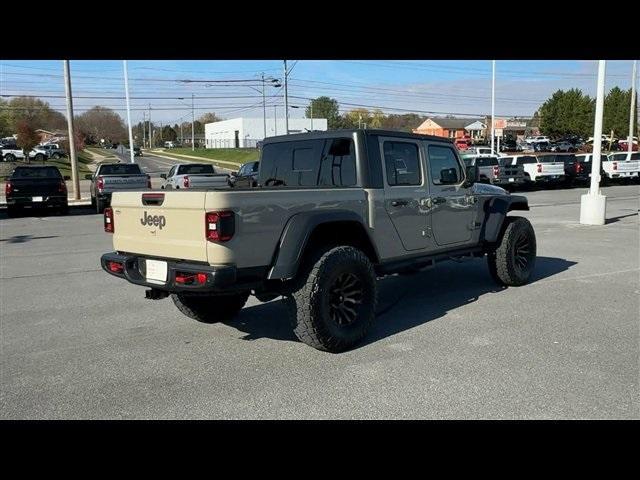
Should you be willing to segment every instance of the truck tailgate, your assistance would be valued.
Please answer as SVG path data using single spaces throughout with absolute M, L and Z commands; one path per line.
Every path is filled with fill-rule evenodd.
M 631 160 L 629 161 L 615 161 L 611 162 L 612 164 L 612 170 L 615 164 L 616 169 L 611 171 L 614 173 L 618 173 L 639 172 L 640 162 L 635 160 Z
M 115 251 L 142 254 L 147 256 L 207 262 L 207 242 L 205 238 L 205 224 L 204 209 L 206 192 L 189 191 L 179 192 L 114 192 L 111 204 L 114 215 L 114 229 L 113 242 Z
M 112 176 L 108 175 L 101 175 L 104 181 L 104 187 L 102 191 L 104 193 L 127 190 L 139 191 L 147 188 L 147 180 L 148 178 L 146 174 L 137 174 L 135 175 L 116 175 Z
M 541 175 L 565 175 L 564 163 L 555 162 L 553 163 L 541 163 L 538 165 L 542 165 L 542 170 Z

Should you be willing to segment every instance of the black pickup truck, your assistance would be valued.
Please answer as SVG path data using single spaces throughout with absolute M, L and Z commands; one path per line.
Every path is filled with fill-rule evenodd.
M 20 166 L 15 168 L 5 185 L 5 194 L 7 205 L 7 212 L 10 217 L 14 216 L 25 207 L 34 208 L 55 208 L 63 214 L 68 213 L 68 206 L 67 189 L 65 181 L 69 179 L 68 175 L 63 177 L 58 169 L 53 166 Z

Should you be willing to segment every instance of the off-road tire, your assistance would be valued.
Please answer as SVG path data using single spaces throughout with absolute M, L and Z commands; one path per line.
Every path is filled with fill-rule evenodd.
M 319 350 L 337 353 L 350 349 L 364 338 L 374 320 L 377 301 L 377 290 L 376 277 L 373 266 L 369 259 L 361 250 L 348 246 L 339 246 L 332 248 L 318 251 L 303 264 L 291 290 L 284 297 L 284 302 L 288 310 L 295 334 L 300 341 Z
M 40 153 L 35 155 L 34 159 L 36 162 L 40 162 L 44 163 L 45 161 L 45 155 Z
M 4 157 L 4 161 L 7 162 L 14 162 L 16 161 L 16 157 L 12 154 L 6 154 Z
M 249 292 L 224 295 L 199 295 L 177 294 L 171 294 L 171 297 L 178 310 L 185 315 L 202 323 L 212 323 L 228 321 L 235 317 L 244 306 L 249 296 Z
M 519 286 L 527 283 L 535 266 L 536 254 L 536 237 L 532 226 L 526 218 L 515 216 L 505 218 L 502 235 L 496 248 L 487 255 L 489 271 L 493 279 L 499 284 L 507 286 Z

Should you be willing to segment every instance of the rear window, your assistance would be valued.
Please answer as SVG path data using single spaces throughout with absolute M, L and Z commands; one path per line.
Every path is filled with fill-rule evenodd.
M 481 157 L 476 159 L 476 162 L 477 166 L 481 167 L 486 166 L 497 166 L 498 164 L 498 159 L 495 157 Z
M 17 167 L 14 171 L 11 177 L 17 179 L 40 178 L 45 178 L 58 179 L 62 177 L 58 169 L 54 167 L 35 168 L 23 167 Z
M 623 161 L 627 160 L 628 156 L 628 153 L 617 153 L 613 155 L 612 154 L 613 159 L 617 161 Z M 640 160 L 640 153 L 635 152 L 631 154 L 629 159 L 632 160 Z
M 113 165 L 106 165 L 101 167 L 99 173 L 101 175 L 125 175 L 140 174 L 142 173 L 138 164 L 115 164 Z
M 558 161 L 562 161 L 562 158 L 558 158 L 558 156 L 554 155 L 542 155 L 544 156 L 539 156 L 538 159 L 541 163 L 552 163 Z
M 353 140 L 349 138 L 335 138 L 331 139 L 318 139 L 266 144 L 262 150 L 259 172 L 259 184 L 266 187 L 346 187 L 356 185 L 357 181 L 356 175 L 355 150 Z
M 521 156 L 523 157 L 518 157 L 516 163 L 518 165 L 537 163 L 536 158 L 533 156 Z
M 195 164 L 191 165 L 184 165 L 179 168 L 178 175 L 182 175 L 189 174 L 193 175 L 198 174 L 214 174 L 215 171 L 212 165 L 202 165 Z
M 513 158 L 511 157 L 500 157 L 498 160 L 500 166 L 510 166 L 512 163 Z

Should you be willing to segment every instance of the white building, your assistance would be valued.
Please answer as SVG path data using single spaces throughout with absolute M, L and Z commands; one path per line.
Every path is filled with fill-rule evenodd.
M 263 117 L 257 118 L 238 118 L 205 124 L 205 148 L 255 148 L 257 142 L 264 139 L 264 126 Z M 317 118 L 312 119 L 302 118 L 289 118 L 289 133 L 303 133 L 307 131 L 327 131 L 327 119 Z M 279 118 L 275 123 L 273 118 L 266 118 L 266 137 L 285 134 L 285 118 Z

